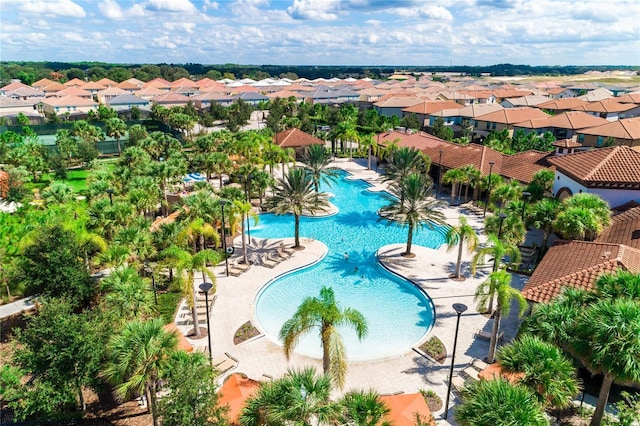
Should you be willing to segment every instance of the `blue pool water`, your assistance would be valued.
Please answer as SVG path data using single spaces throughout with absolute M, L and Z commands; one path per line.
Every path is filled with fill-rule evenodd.
M 327 244 L 328 254 L 320 262 L 310 267 L 280 277 L 265 286 L 258 296 L 256 306 L 256 316 L 260 327 L 273 341 L 278 341 L 278 333 L 283 323 L 292 316 L 302 301 L 309 296 L 317 297 L 322 286 L 333 287 L 339 306 L 357 309 L 367 318 L 369 330 L 367 337 L 359 342 L 352 328 L 342 327 L 341 332 L 350 361 L 378 359 L 403 353 L 423 338 L 434 323 L 434 310 L 431 300 L 411 283 L 392 274 L 378 264 L 375 254 L 381 246 L 397 243 L 406 244 L 407 229 L 378 220 L 377 210 L 389 202 L 380 194 L 367 191 L 368 185 L 365 181 L 345 179 L 348 175 L 344 172 L 338 182 L 320 189 L 336 194 L 330 201 L 340 209 L 338 214 L 323 218 L 301 218 L 300 238 L 312 238 Z M 251 226 L 251 237 L 270 238 L 294 237 L 294 218 L 290 215 L 261 214 L 258 226 Z M 437 249 L 444 241 L 444 229 L 439 226 L 436 230 L 420 229 L 414 233 L 414 244 Z M 318 331 L 313 330 L 302 338 L 296 348 L 296 352 L 320 359 L 322 355 Z M 349 259 L 343 259 L 346 251 Z

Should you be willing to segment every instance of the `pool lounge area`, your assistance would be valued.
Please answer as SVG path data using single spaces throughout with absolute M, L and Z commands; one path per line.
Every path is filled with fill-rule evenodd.
M 450 357 L 441 365 L 413 349 L 420 343 L 435 334 L 443 342 L 448 351 L 452 350 L 456 315 L 451 305 L 455 303 L 465 303 L 470 309 L 461 317 L 456 358 L 456 369 L 463 368 L 473 359 L 486 357 L 489 342 L 479 341 L 473 335 L 480 329 L 489 329 L 491 321 L 476 311 L 473 297 L 476 287 L 487 278 L 483 269 L 477 277 L 468 277 L 466 281 L 460 282 L 447 279 L 454 267 L 456 251 L 448 252 L 445 244 L 436 249 L 414 244 L 412 251 L 417 255 L 410 259 L 399 255 L 405 250 L 406 232 L 403 232 L 398 243 L 384 245 L 371 255 L 389 270 L 409 280 L 423 292 L 429 295 L 435 314 L 433 325 L 416 345 L 400 349 L 392 354 L 372 360 L 357 360 L 349 363 L 344 390 L 375 388 L 379 393 L 414 392 L 429 388 L 445 398 Z M 312 265 L 326 257 L 331 261 L 331 251 L 328 246 L 306 234 L 306 228 L 301 226 L 301 243 L 305 248 L 272 268 L 255 265 L 239 277 L 225 277 L 224 264 L 215 268 L 218 291 L 211 315 L 211 342 L 213 355 L 228 353 L 238 360 L 237 367 L 227 373 L 241 372 L 256 380 L 265 377 L 281 377 L 288 369 L 313 366 L 321 370 L 321 359 L 294 352 L 290 360 L 286 360 L 281 346 L 264 334 L 237 345 L 232 342 L 236 330 L 247 321 L 257 322 L 256 300 L 266 284 L 292 271 Z M 386 187 L 375 172 L 366 170 L 366 166 L 338 159 L 338 166 L 373 185 L 372 190 L 382 190 Z M 294 238 L 260 239 L 252 228 L 250 255 L 256 258 L 283 243 L 290 246 Z M 458 207 L 445 207 L 443 211 L 449 224 L 456 224 L 459 217 L 467 213 Z M 506 341 L 515 335 L 517 321 L 511 316 L 503 322 Z M 467 219 L 482 237 L 482 221 L 476 215 L 468 215 Z M 513 286 L 522 288 L 525 278 L 514 275 Z M 237 237 L 235 256 L 241 256 L 240 241 Z M 333 262 L 345 262 L 343 258 L 335 254 Z M 204 340 L 192 341 L 196 345 L 207 345 Z M 471 256 L 465 253 L 463 260 L 467 261 Z M 349 255 L 349 262 L 358 255 Z M 338 298 L 342 306 L 348 305 Z M 437 419 L 442 413 L 434 413 Z M 318 339 L 312 333 L 311 339 Z

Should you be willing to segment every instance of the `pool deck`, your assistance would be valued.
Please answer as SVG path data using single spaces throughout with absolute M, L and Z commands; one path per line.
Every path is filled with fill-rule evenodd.
M 349 363 L 344 390 L 373 388 L 380 393 L 416 392 L 420 389 L 433 390 L 445 401 L 456 323 L 456 314 L 452 307 L 452 303 L 465 303 L 469 309 L 461 316 L 454 370 L 454 375 L 468 366 L 473 359 L 482 359 L 487 355 L 489 343 L 474 336 L 478 330 L 490 331 L 491 322 L 487 316 L 477 312 L 473 299 L 477 286 L 485 280 L 491 268 L 481 268 L 475 277 L 470 277 L 469 266 L 471 254 L 464 252 L 462 270 L 467 279 L 460 282 L 449 279 L 449 275 L 456 270 L 457 247 L 449 253 L 445 245 L 436 250 L 413 245 L 414 259 L 400 256 L 406 244 L 395 244 L 381 247 L 378 252 L 379 261 L 390 270 L 410 280 L 430 296 L 435 307 L 436 317 L 434 326 L 425 339 L 436 336 L 446 345 L 448 356 L 442 365 L 413 349 L 400 356 L 373 361 Z M 260 264 L 266 253 L 279 247 L 281 241 L 287 246 L 293 245 L 293 238 L 267 240 L 252 238 L 248 253 L 254 263 L 248 271 L 237 277 L 226 277 L 224 263 L 214 269 L 217 279 L 217 292 L 211 315 L 211 343 L 214 357 L 226 352 L 238 360 L 238 366 L 226 373 L 241 372 L 254 379 L 263 380 L 267 377 L 280 377 L 290 368 L 313 366 L 322 371 L 321 360 L 295 354 L 287 362 L 282 347 L 263 334 L 238 345 L 233 344 L 233 335 L 240 326 L 250 320 L 255 324 L 254 306 L 256 297 L 263 286 L 278 276 L 320 261 L 328 251 L 323 243 L 300 236 L 304 250 L 296 251 L 293 256 L 272 268 L 268 268 Z M 384 190 L 386 186 L 377 173 L 349 160 L 338 160 L 338 166 L 353 174 L 355 178 L 370 182 L 374 191 Z M 461 216 L 465 216 L 471 226 L 475 227 L 482 243 L 486 238 L 483 231 L 482 218 L 460 207 L 447 206 L 442 209 L 449 224 L 455 225 Z M 502 320 L 505 343 L 515 336 L 519 322 L 516 316 L 517 309 L 512 309 L 510 316 Z M 450 411 L 449 421 L 442 419 L 443 409 L 433 414 L 439 425 L 456 424 Z M 528 277 L 514 274 L 512 284 L 515 288 L 522 289 Z M 242 252 L 239 236 L 235 242 L 236 251 L 232 262 L 240 257 Z M 206 339 L 190 340 L 194 345 L 203 347 L 207 345 Z M 185 333 L 192 328 L 177 321 L 179 328 Z M 458 401 L 454 391 L 450 404 L 450 410 Z

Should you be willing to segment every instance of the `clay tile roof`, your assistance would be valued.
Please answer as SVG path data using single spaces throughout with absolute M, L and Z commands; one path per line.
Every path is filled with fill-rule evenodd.
M 319 145 L 324 145 L 324 141 L 311 135 L 296 128 L 291 128 L 275 135 L 275 143 L 283 148 L 289 148 L 307 146 L 316 144 Z
M 549 158 L 549 162 L 561 172 L 588 187 L 601 186 L 616 186 L 631 189 L 636 188 L 640 189 L 640 153 L 626 146 L 612 147 L 580 152 Z
M 598 126 L 609 123 L 606 119 L 588 114 L 582 111 L 568 111 L 549 117 L 549 125 L 552 127 L 577 130 L 575 129 L 581 129 Z
M 150 100 L 156 103 L 185 103 L 189 102 L 190 98 L 181 94 L 173 92 L 169 92 L 154 97 Z
M 85 97 L 90 98 L 92 97 L 92 94 L 88 91 L 76 86 L 70 86 L 65 89 L 59 91 L 55 93 L 55 96 L 59 97 L 72 95 L 73 96 Z
M 541 109 L 558 110 L 568 110 L 573 109 L 586 103 L 584 100 L 576 98 L 560 98 L 562 99 L 557 99 L 546 102 L 536 105 L 536 107 Z
M 85 81 L 82 80 L 78 78 L 73 78 L 73 79 L 68 81 L 64 83 L 63 84 L 68 87 L 81 86 L 85 84 Z
M 602 136 L 606 137 L 610 136 L 618 139 L 635 140 L 640 139 L 640 117 L 634 117 L 614 121 L 594 127 L 583 129 L 581 129 L 579 133 Z
M 453 101 L 447 101 L 426 101 L 403 109 L 402 111 L 406 113 L 427 114 L 433 113 L 439 111 L 446 109 L 453 109 L 460 108 L 463 106 Z
M 512 89 L 508 88 L 506 89 L 497 89 L 492 92 L 495 97 L 500 99 L 509 98 L 514 98 L 527 96 L 532 94 L 532 92 L 528 90 L 524 90 Z
M 83 85 L 81 88 L 87 90 L 103 90 L 107 88 L 107 86 L 99 83 L 98 82 L 90 81 Z
M 581 241 L 559 242 L 550 248 L 522 290 L 522 294 L 527 300 L 535 302 L 548 302 L 558 296 L 565 287 L 572 287 L 582 289 L 591 290 L 598 277 L 604 273 L 614 272 L 620 268 L 634 272 L 640 272 L 640 250 L 617 244 Z
M 105 77 L 95 82 L 103 86 L 109 87 L 118 85 L 117 84 L 117 82 Z
M 64 106 L 62 107 L 71 106 L 96 106 L 97 108 L 98 103 L 94 102 L 93 100 L 76 96 L 68 95 L 70 96 L 56 97 L 50 97 L 43 101 L 42 100 L 43 104 L 47 104 L 53 106 Z
M 596 101 L 594 102 L 590 102 L 586 104 L 577 106 L 571 109 L 592 112 L 605 113 L 622 112 L 627 111 L 633 109 L 638 106 L 634 104 L 625 103 L 621 103 L 612 101 Z
M 552 144 L 553 146 L 561 148 L 577 148 L 582 146 L 582 144 L 571 138 L 567 139 L 562 139 L 558 140 Z
M 424 100 L 414 96 L 399 96 L 396 94 L 392 95 L 388 95 L 384 96 L 373 105 L 380 108 L 404 108 L 412 106 L 424 102 Z
M 171 83 L 171 87 L 174 88 L 186 87 L 193 88 L 197 88 L 198 84 L 192 80 L 191 80 L 187 78 L 181 78 L 177 80 L 176 80 Z
M 144 83 L 143 87 L 146 88 L 153 88 L 168 89 L 171 87 L 171 83 L 164 79 L 160 78 L 156 78 Z
M 613 99 L 620 103 L 625 103 L 640 104 L 640 93 L 629 93 L 624 95 L 614 98 Z
M 129 91 L 134 90 L 140 90 L 141 86 L 138 85 L 133 82 L 126 80 L 117 84 L 119 85 L 115 86 L 121 89 Z
M 60 91 L 66 89 L 67 87 L 62 84 L 58 82 L 53 82 L 45 86 L 39 88 L 46 93 L 50 93 Z
M 539 109 L 527 107 L 522 107 L 520 108 L 508 108 L 489 113 L 476 118 L 476 120 L 483 121 L 507 124 L 514 124 L 523 122 L 527 120 L 535 120 L 549 117 L 548 115 Z
M 552 154 L 545 152 L 531 150 L 511 155 L 505 155 L 503 158 L 502 165 L 500 169 L 500 174 L 508 178 L 515 179 L 524 183 L 529 183 L 532 181 L 534 174 L 543 169 L 549 169 L 547 158 Z
M 638 206 L 617 215 L 613 216 L 611 220 L 611 224 L 605 228 L 602 234 L 596 238 L 595 242 L 622 244 L 640 250 L 640 207 Z
M 33 83 L 31 86 L 35 88 L 40 88 L 48 85 L 54 82 L 54 81 L 51 80 L 46 78 L 42 78 L 44 79 L 38 80 L 39 81 Z
M 98 95 L 104 96 L 108 95 L 115 96 L 127 94 L 131 93 L 127 91 L 117 87 L 109 87 L 107 88 L 102 90 L 98 92 Z

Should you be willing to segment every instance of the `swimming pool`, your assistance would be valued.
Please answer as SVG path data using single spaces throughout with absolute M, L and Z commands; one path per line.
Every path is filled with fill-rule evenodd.
M 359 310 L 367 318 L 369 333 L 360 343 L 353 330 L 347 327 L 340 330 L 350 361 L 372 360 L 397 355 L 407 351 L 427 334 L 434 323 L 434 308 L 430 298 L 409 282 L 391 273 L 378 264 L 375 254 L 381 246 L 397 243 L 406 244 L 407 229 L 378 220 L 377 210 L 389 202 L 380 194 L 367 191 L 370 185 L 363 181 L 346 179 L 350 175 L 341 172 L 339 181 L 330 188 L 323 186 L 320 191 L 332 192 L 335 196 L 330 201 L 340 209 L 336 215 L 322 218 L 301 218 L 300 237 L 317 239 L 328 246 L 327 256 L 313 266 L 284 275 L 267 284 L 258 295 L 256 303 L 256 315 L 259 326 L 276 343 L 281 325 L 292 316 L 302 301 L 309 296 L 317 297 L 322 286 L 332 287 L 341 308 L 349 307 Z M 293 216 L 288 215 L 262 214 L 258 225 L 251 228 L 251 237 L 270 238 L 292 237 L 294 232 Z M 437 249 L 444 241 L 444 227 L 438 227 L 434 230 L 420 229 L 414 235 L 414 244 Z M 318 332 L 314 330 L 303 337 L 296 348 L 296 352 L 321 359 L 322 353 Z M 348 259 L 344 259 L 344 253 L 348 253 Z

